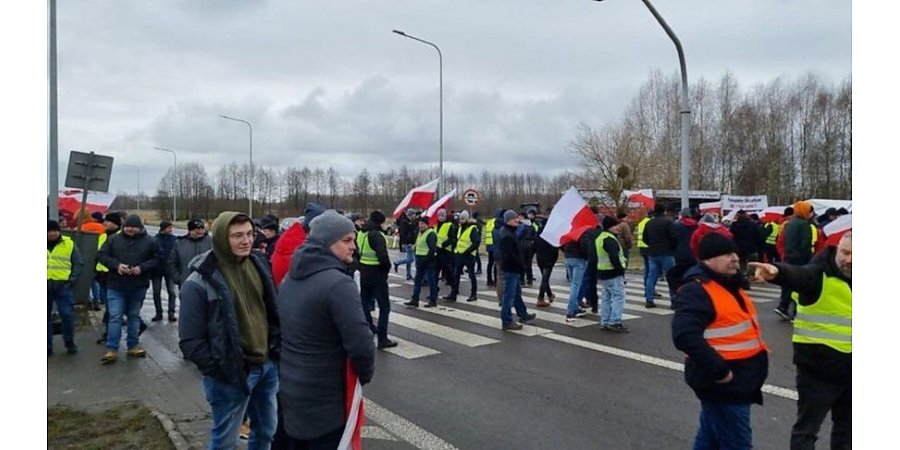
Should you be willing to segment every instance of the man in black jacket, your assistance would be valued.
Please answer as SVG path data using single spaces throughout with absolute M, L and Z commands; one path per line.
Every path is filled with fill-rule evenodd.
M 730 228 L 736 244 L 739 250 L 740 266 L 743 273 L 747 274 L 747 263 L 750 261 L 758 261 L 761 251 L 760 246 L 763 241 L 758 223 L 751 220 L 746 211 L 740 210 L 736 215 L 736 219 Z
M 671 326 L 674 346 L 686 355 L 684 377 L 701 402 L 700 424 L 693 448 L 721 448 L 748 449 L 753 448 L 750 415 L 752 403 L 762 404 L 762 387 L 768 375 L 768 349 L 762 338 L 754 304 L 742 287 L 746 281 L 740 271 L 736 245 L 729 239 L 717 233 L 710 233 L 699 241 L 699 263 L 684 276 L 690 281 L 680 289 Z
M 528 313 L 522 297 L 521 276 L 525 270 L 525 262 L 523 252 L 515 235 L 519 222 L 518 215 L 512 210 L 507 210 L 502 217 L 504 225 L 499 235 L 499 241 L 500 267 L 502 271 L 504 286 L 501 308 L 501 329 L 506 330 L 519 330 L 523 328 L 522 323 L 526 323 L 536 318 L 536 313 Z M 519 319 L 518 323 L 513 320 L 511 309 L 514 305 Z
M 378 348 L 388 348 L 397 346 L 396 342 L 389 339 L 387 334 L 390 310 L 389 289 L 387 280 L 391 265 L 382 228 L 386 218 L 382 212 L 375 210 L 370 215 L 369 220 L 357 235 L 356 245 L 359 253 L 360 295 L 364 314 L 373 332 L 378 338 Z M 371 313 L 377 303 L 379 310 L 378 326 L 374 325 Z
M 248 448 L 269 448 L 274 438 L 277 422 L 276 394 L 279 386 L 277 364 L 280 347 L 280 329 L 275 301 L 276 289 L 267 265 L 262 257 L 251 253 L 254 236 L 251 218 L 243 213 L 227 211 L 219 215 L 212 225 L 213 249 L 194 259 L 190 265 L 190 274 L 181 287 L 181 319 L 179 323 L 179 346 L 185 358 L 194 363 L 203 374 L 202 387 L 213 412 L 209 448 L 236 448 L 241 424 L 245 411 L 251 422 Z
M 437 213 L 438 215 L 438 222 L 435 228 L 437 234 L 438 256 L 438 276 L 439 280 L 443 280 L 448 286 L 452 286 L 452 278 L 454 267 L 454 252 L 458 230 L 456 223 L 448 217 L 446 209 L 439 209 Z
M 468 211 L 464 210 L 459 215 L 459 220 L 457 236 L 454 252 L 455 261 L 450 294 L 442 299 L 452 302 L 456 301 L 456 297 L 459 292 L 459 285 L 464 267 L 469 274 L 470 288 L 470 295 L 466 301 L 477 301 L 477 279 L 475 275 L 475 256 L 481 241 L 480 233 L 476 225 L 474 220 L 470 221 Z
M 397 221 L 400 248 L 405 252 L 405 259 L 393 262 L 394 271 L 397 272 L 400 265 L 405 263 L 406 271 L 406 281 L 413 281 L 411 266 L 415 259 L 413 248 L 415 244 L 417 233 L 416 219 L 415 217 L 416 211 L 410 208 L 406 210 L 405 214 L 402 214 Z
M 626 333 L 630 330 L 621 323 L 626 296 L 624 279 L 627 260 L 616 236 L 610 232 L 619 222 L 610 215 L 603 218 L 601 231 L 597 236 L 594 247 L 596 255 L 592 260 L 602 287 L 602 292 L 600 302 L 600 324 L 602 330 L 622 333 Z
M 173 234 L 174 227 L 172 223 L 166 220 L 160 222 L 159 230 L 154 239 L 157 244 L 160 248 L 162 253 L 162 263 L 159 267 L 151 276 L 151 281 L 155 311 L 155 315 L 152 319 L 154 322 L 162 320 L 163 314 L 161 293 L 164 282 L 167 291 L 168 311 L 168 320 L 172 322 L 176 321 L 175 310 L 176 312 L 176 301 L 177 297 L 175 287 L 175 280 L 172 274 L 167 271 L 167 262 L 171 255 L 176 242 L 176 238 Z
M 837 247 L 828 247 L 807 265 L 797 266 L 782 263 L 768 264 L 750 263 L 758 279 L 780 285 L 798 293 L 798 305 L 793 331 L 794 363 L 797 368 L 798 416 L 792 430 L 790 449 L 813 449 L 822 423 L 830 411 L 832 418 L 831 449 L 850 449 L 852 440 L 852 236 L 849 232 L 841 238 Z
M 280 369 L 281 373 L 279 397 L 285 431 L 294 442 L 288 442 L 288 448 L 337 448 L 347 423 L 345 400 L 348 388 L 352 389 L 355 383 L 345 384 L 346 372 L 351 370 L 363 386 L 373 378 L 375 352 L 372 333 L 360 307 L 360 297 L 352 277 L 347 275 L 347 265 L 353 262 L 355 243 L 353 222 L 330 209 L 314 219 L 306 242 L 294 256 L 291 268 L 282 285 L 277 300 L 280 322 L 283 326 L 283 346 Z
M 427 217 L 423 216 L 418 223 L 418 227 L 419 233 L 415 244 L 416 272 L 412 297 L 410 301 L 403 304 L 407 306 L 417 307 L 419 304 L 419 300 L 423 282 L 427 282 L 429 288 L 428 303 L 424 306 L 428 308 L 437 306 L 437 295 L 438 291 L 436 274 L 437 260 L 437 243 L 436 232 L 429 226 Z
M 678 238 L 673 221 L 668 217 L 666 208 L 661 204 L 657 204 L 654 209 L 654 216 L 645 226 L 643 232 L 643 242 L 647 245 L 646 255 L 648 270 L 645 286 L 645 308 L 655 308 L 655 294 L 656 284 L 660 274 L 666 274 L 674 264 L 673 256 L 678 242 Z M 670 299 L 672 294 L 670 291 Z
M 139 346 L 140 312 L 149 284 L 150 276 L 163 265 L 161 249 L 146 232 L 139 216 L 130 214 L 124 222 L 122 233 L 111 235 L 99 250 L 98 258 L 110 270 L 107 281 L 108 313 L 106 351 L 101 361 L 104 365 L 117 361 L 122 329 L 122 314 L 128 315 L 127 328 L 127 356 L 144 357 L 147 353 Z

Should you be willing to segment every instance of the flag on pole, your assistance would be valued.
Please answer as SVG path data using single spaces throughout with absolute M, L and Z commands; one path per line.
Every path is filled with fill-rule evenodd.
M 58 210 L 61 216 L 64 216 L 69 226 L 74 226 L 78 214 L 80 210 L 83 193 L 82 189 L 65 189 L 59 191 L 58 198 Z M 117 195 L 103 192 L 88 191 L 87 203 L 85 206 L 85 211 L 91 213 L 99 211 L 105 215 L 108 211 L 110 206 L 115 199 Z
M 570 187 L 555 205 L 540 236 L 546 241 L 555 247 L 559 247 L 569 242 L 578 240 L 585 231 L 596 226 L 599 222 L 575 187 Z
M 420 208 L 424 209 L 430 205 L 434 198 L 436 190 L 440 177 L 430 182 L 412 189 L 407 194 L 393 212 L 393 217 L 397 219 L 409 208 Z
M 365 417 L 363 404 L 362 389 L 358 377 L 353 368 L 348 357 L 345 361 L 345 409 L 347 412 L 347 418 L 341 440 L 338 446 L 338 450 L 362 450 L 361 437 L 361 430 L 363 426 Z
M 440 209 L 446 209 L 449 205 L 450 201 L 456 194 L 456 190 L 455 188 L 452 190 L 428 208 L 425 214 L 429 219 L 429 225 L 432 226 L 436 225 L 438 222 L 437 211 Z
M 627 198 L 629 205 L 633 203 L 638 204 L 650 210 L 654 209 L 655 202 L 652 189 L 639 189 L 641 190 L 634 191 L 624 190 L 623 195 Z
M 837 245 L 843 235 L 852 230 L 852 214 L 846 214 L 838 217 L 834 220 L 828 223 L 823 229 L 823 233 L 825 234 L 826 238 L 825 246 Z

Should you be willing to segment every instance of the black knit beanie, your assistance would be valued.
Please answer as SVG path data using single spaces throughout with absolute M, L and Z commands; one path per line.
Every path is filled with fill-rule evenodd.
M 734 242 L 730 239 L 718 233 L 712 232 L 703 237 L 700 241 L 698 251 L 700 260 L 707 260 L 719 256 L 732 253 L 737 253 L 738 249 Z

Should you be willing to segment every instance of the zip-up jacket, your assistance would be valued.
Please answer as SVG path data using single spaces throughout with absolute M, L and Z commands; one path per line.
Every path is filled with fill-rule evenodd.
M 109 269 L 107 283 L 109 287 L 120 287 L 124 288 L 141 287 L 148 287 L 151 275 L 164 264 L 161 249 L 147 233 L 143 228 L 136 236 L 128 236 L 124 232 L 110 235 L 99 251 L 99 259 Z M 140 267 L 141 275 L 119 275 L 118 270 L 119 264 Z
M 208 233 L 203 235 L 200 239 L 192 239 L 189 234 L 178 238 L 167 263 L 169 273 L 178 285 L 182 285 L 190 273 L 189 264 L 196 257 L 203 253 L 212 249 L 212 239 Z

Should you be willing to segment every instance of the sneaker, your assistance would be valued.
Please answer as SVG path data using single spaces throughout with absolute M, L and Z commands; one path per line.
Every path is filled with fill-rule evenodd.
M 577 317 L 573 315 L 568 315 L 567 313 L 565 320 L 567 322 L 573 322 L 577 320 Z
M 646 302 L 644 306 L 645 308 L 649 309 L 656 308 L 656 304 L 652 302 Z
M 591 313 L 596 314 L 598 313 L 598 307 L 591 307 Z
M 456 301 L 456 297 L 454 296 L 448 295 L 441 298 L 444 300 L 450 302 L 454 302 Z
M 503 329 L 501 330 L 521 330 L 524 326 L 520 324 L 515 322 L 511 322 L 509 323 L 503 323 L 501 328 Z
M 127 350 L 127 356 L 132 357 L 145 357 L 146 355 L 146 351 L 140 347 L 137 347 L 137 346 Z
M 654 298 L 658 299 L 662 299 L 664 297 L 659 293 L 655 292 L 654 294 Z
M 791 319 L 787 312 L 783 310 L 779 307 L 774 308 L 774 312 L 784 320 L 787 321 L 791 320 Z
M 536 304 L 537 307 L 549 307 L 551 303 L 541 298 L 539 298 Z
M 582 301 L 580 301 L 579 304 L 579 308 L 584 309 L 588 308 L 588 304 L 586 302 Z
M 404 306 L 413 307 L 418 307 L 419 305 L 419 304 L 418 300 L 411 300 L 407 302 L 404 302 L 403 304 Z
M 473 296 L 475 295 L 469 297 L 465 300 L 468 302 L 473 302 L 478 300 L 477 296 Z
M 437 307 L 437 305 L 436 301 L 430 301 L 423 306 L 426 308 L 430 308 Z
M 603 330 L 608 331 L 619 333 L 628 333 L 630 330 L 626 327 L 620 323 L 618 324 L 614 324 L 602 327 Z
M 240 424 L 239 438 L 243 440 L 249 440 L 250 428 L 249 420 L 245 420 Z
M 159 313 L 155 314 L 151 320 L 151 321 L 156 322 L 161 321 L 162 319 L 162 315 Z
M 587 315 L 587 312 L 581 309 L 579 309 L 574 315 L 574 317 L 579 318 L 583 317 Z
M 118 356 L 117 352 L 111 351 L 107 351 L 101 359 L 102 364 L 107 365 L 105 364 L 110 364 L 116 362 Z
M 399 344 L 398 343 L 389 339 L 384 339 L 386 340 L 380 341 L 378 342 L 377 347 L 380 349 L 390 348 L 395 347 Z
M 169 314 L 168 317 L 168 321 L 171 322 L 177 322 L 177 318 L 175 314 Z
M 528 313 L 530 314 L 526 314 L 526 316 L 520 317 L 520 318 L 519 322 L 523 324 L 532 321 L 536 319 L 536 313 Z

